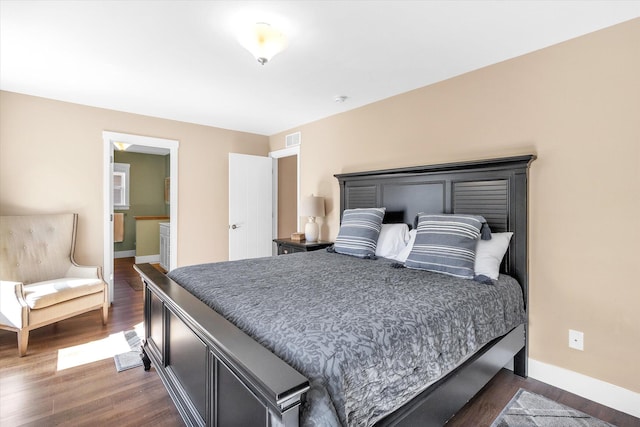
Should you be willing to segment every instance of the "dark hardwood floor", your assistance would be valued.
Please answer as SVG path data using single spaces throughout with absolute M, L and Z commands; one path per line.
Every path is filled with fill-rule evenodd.
M 142 294 L 139 280 L 132 268 L 133 258 L 115 260 L 115 291 L 108 324 L 103 327 L 98 310 L 36 330 L 31 333 L 27 355 L 22 358 L 17 357 L 16 333 L 0 331 L 0 426 L 47 426 L 51 425 L 90 426 L 102 425 L 135 426 L 153 425 L 164 426 L 179 426 L 184 425 L 168 394 L 155 371 L 145 372 L 142 367 L 117 373 L 112 356 L 63 369 L 58 366 L 93 352 L 100 353 L 100 348 L 109 347 L 109 337 L 131 329 L 142 321 Z M 532 379 L 523 379 L 503 370 L 446 425 L 456 427 L 466 426 L 473 427 L 489 426 L 518 389 L 522 388 L 545 396 L 620 427 L 640 427 L 640 420 L 625 414 Z
M 525 379 L 515 375 L 511 371 L 503 369 L 473 398 L 447 423 L 447 427 L 457 427 L 490 426 L 495 419 L 517 391 L 521 388 L 536 393 L 619 427 L 640 427 L 640 419 L 597 403 L 531 378 Z
M 178 413 L 155 370 L 146 373 L 142 367 L 128 370 L 117 373 L 112 355 L 103 359 L 60 370 L 57 365 L 69 362 L 67 354 L 73 347 L 85 344 L 87 348 L 79 348 L 80 353 L 101 353 L 100 347 L 110 347 L 109 337 L 132 328 L 142 321 L 142 292 L 134 290 L 128 281 L 137 287 L 139 281 L 132 268 L 133 258 L 119 260 L 115 262 L 114 301 L 110 309 L 108 324 L 103 327 L 99 311 L 88 313 L 34 330 L 30 335 L 27 356 L 18 358 L 16 334 L 12 332 L 0 331 L 0 426 L 99 426 L 103 425 L 122 426 L 144 425 L 175 426 L 184 425 Z M 106 345 L 99 346 L 103 339 Z

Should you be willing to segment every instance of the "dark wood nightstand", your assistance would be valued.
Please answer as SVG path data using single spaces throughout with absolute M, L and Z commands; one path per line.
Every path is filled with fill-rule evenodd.
M 295 241 L 289 238 L 280 238 L 272 240 L 277 244 L 278 251 L 278 255 L 288 254 L 298 252 L 304 252 L 320 250 L 332 245 L 334 242 L 322 241 L 312 242 L 314 243 L 303 241 Z

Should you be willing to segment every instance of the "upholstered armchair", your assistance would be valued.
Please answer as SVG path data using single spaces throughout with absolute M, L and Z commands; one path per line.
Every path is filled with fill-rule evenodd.
M 100 267 L 79 266 L 74 260 L 74 254 L 78 214 L 53 214 L 55 215 L 0 216 L 0 329 L 8 330 L 17 332 L 18 349 L 20 357 L 26 354 L 29 336 L 31 330 L 74 316 L 93 310 L 101 310 L 103 324 L 107 323 L 109 302 L 107 284 L 103 281 Z

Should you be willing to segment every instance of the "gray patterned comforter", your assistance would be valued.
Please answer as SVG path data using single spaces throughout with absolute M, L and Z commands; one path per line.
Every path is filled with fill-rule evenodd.
M 170 272 L 170 277 L 307 377 L 311 386 L 302 409 L 302 426 L 368 426 L 394 410 L 452 369 L 463 359 L 487 343 L 525 321 L 522 292 L 514 278 L 501 275 L 495 286 L 419 270 L 391 268 L 391 260 L 366 260 L 322 251 L 275 257 L 182 267 Z

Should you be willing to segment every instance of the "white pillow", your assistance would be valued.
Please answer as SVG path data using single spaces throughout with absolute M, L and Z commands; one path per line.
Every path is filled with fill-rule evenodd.
M 499 275 L 500 265 L 509 245 L 510 240 L 513 234 L 512 232 L 506 232 L 504 233 L 491 233 L 491 240 L 486 240 L 478 239 L 476 247 L 476 255 L 474 268 L 476 276 L 483 275 L 497 281 Z
M 400 251 L 404 249 L 409 239 L 409 228 L 407 224 L 400 223 L 402 224 L 383 224 L 378 238 L 375 253 L 376 256 L 394 259 Z
M 409 240 L 405 247 L 395 258 L 398 261 L 404 263 L 408 257 L 411 252 L 412 249 L 415 242 L 417 231 L 416 229 L 412 229 L 409 233 Z

